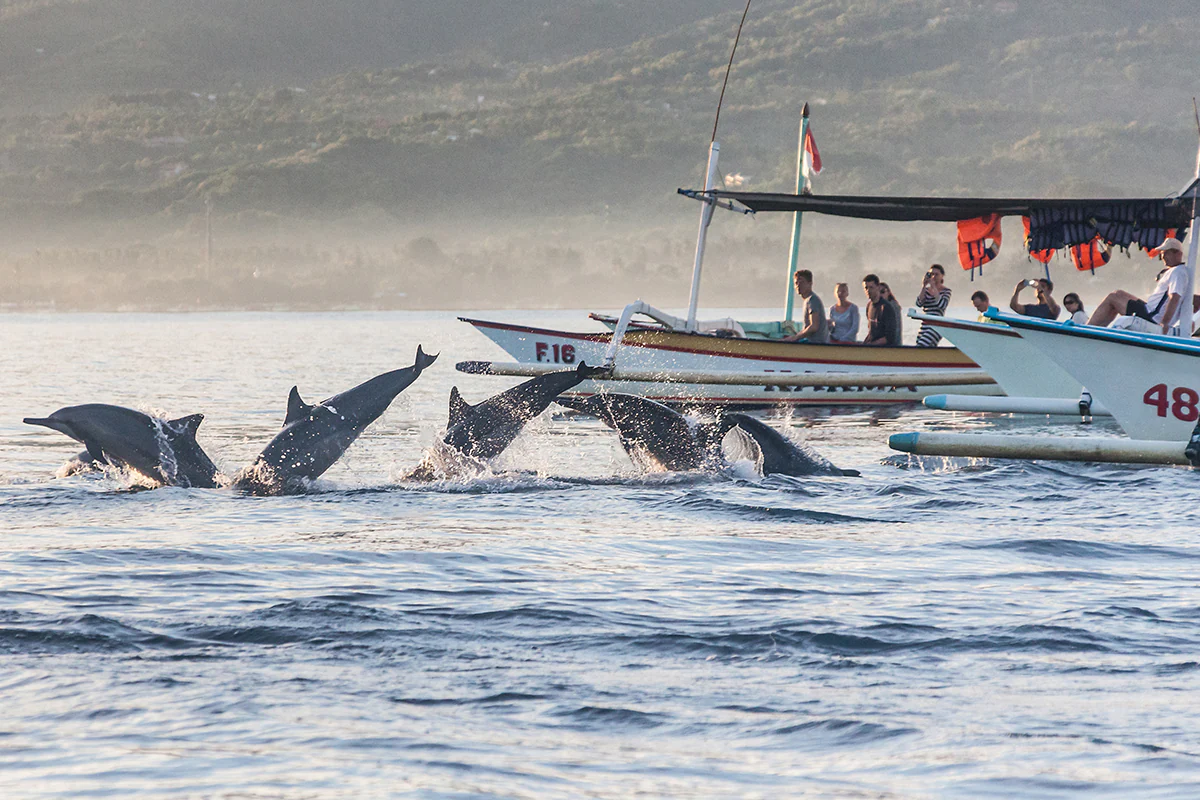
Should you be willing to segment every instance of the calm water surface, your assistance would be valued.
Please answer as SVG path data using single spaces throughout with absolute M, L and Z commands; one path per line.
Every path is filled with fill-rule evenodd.
M 862 478 L 760 479 L 744 464 L 718 475 L 639 474 L 609 432 L 594 421 L 549 413 L 528 429 L 490 475 L 418 487 L 400 482 L 445 425 L 447 391 L 456 383 L 473 403 L 516 381 L 454 373 L 454 361 L 502 354 L 450 313 L 0 316 L 0 783 L 5 797 L 513 797 L 1052 796 L 1082 794 L 1194 797 L 1200 790 L 1200 565 L 1196 474 L 1184 469 L 900 459 L 885 447 L 888 433 L 937 426 L 1081 434 L 1073 423 L 949 417 L 922 410 L 801 414 L 775 423 Z M 418 342 L 443 356 L 305 497 L 250 498 L 225 490 L 134 490 L 121 474 L 54 476 L 80 446 L 56 433 L 23 425 L 20 418 L 83 402 L 111 402 L 169 414 L 206 413 L 199 440 L 228 474 L 249 463 L 280 426 L 291 385 L 313 402 L 386 370 L 409 365 Z M 578 328 L 583 313 L 507 312 L 490 316 Z

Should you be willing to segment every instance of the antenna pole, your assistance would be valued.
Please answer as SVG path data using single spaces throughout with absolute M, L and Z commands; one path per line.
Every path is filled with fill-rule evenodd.
M 716 141 L 717 131 L 720 113 L 734 58 L 741 34 L 752 0 L 747 0 L 745 8 L 740 22 L 737 31 L 728 64 L 717 107 L 712 135 L 709 142 Z

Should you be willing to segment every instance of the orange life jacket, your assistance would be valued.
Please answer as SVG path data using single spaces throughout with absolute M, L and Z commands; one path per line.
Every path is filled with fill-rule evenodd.
M 1048 264 L 1056 252 L 1052 250 L 1046 250 L 1030 251 L 1030 256 L 1034 259 L 1044 264 Z M 1026 244 L 1028 244 L 1031 224 L 1028 216 L 1022 216 Z
M 1108 263 L 1112 254 L 1112 248 L 1098 236 L 1086 244 L 1071 246 L 1070 251 L 1071 257 L 1078 271 L 1090 271 L 1094 272 L 1095 268 Z
M 964 270 L 973 270 L 993 260 L 999 251 L 1001 244 L 1000 214 L 991 214 L 975 219 L 958 221 L 958 252 L 960 264 Z M 991 240 L 990 246 L 987 240 Z
M 1156 259 L 1161 255 L 1161 251 L 1158 247 L 1147 251 L 1147 255 L 1152 259 Z M 1177 229 L 1167 229 L 1167 238 L 1177 238 Z

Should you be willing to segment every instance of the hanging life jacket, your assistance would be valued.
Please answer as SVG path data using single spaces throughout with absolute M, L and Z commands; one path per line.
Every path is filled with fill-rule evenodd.
M 1073 263 L 1078 271 L 1091 271 L 1094 275 L 1095 268 L 1108 263 L 1112 254 L 1112 247 L 1098 236 L 1088 243 L 1072 246 L 1070 252 Z
M 1148 256 L 1152 259 L 1157 259 L 1161 254 L 1161 250 L 1156 247 L 1146 251 Z M 1177 238 L 1177 229 L 1171 228 L 1173 229 L 1167 229 L 1167 238 Z
M 989 214 L 979 218 L 959 221 L 957 225 L 958 233 L 958 252 L 960 264 L 964 270 L 970 270 L 974 279 L 974 270 L 993 260 L 998 253 L 1001 245 L 1000 214 Z
M 1029 255 L 1034 259 L 1041 263 L 1046 264 L 1051 260 L 1055 253 L 1054 249 L 1045 249 L 1043 250 L 1029 251 Z M 1030 239 L 1030 231 L 1031 225 L 1029 216 L 1022 216 L 1025 235 L 1025 244 L 1028 249 Z

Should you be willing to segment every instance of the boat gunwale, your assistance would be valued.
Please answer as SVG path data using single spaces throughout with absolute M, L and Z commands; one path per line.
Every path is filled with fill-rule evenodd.
M 855 344 L 792 342 L 728 338 L 706 334 L 651 330 L 640 330 L 635 333 L 642 335 L 692 337 L 723 343 L 735 341 L 749 342 L 755 345 L 850 349 L 857 354 L 877 350 L 892 352 L 899 351 L 907 355 L 936 352 L 946 354 L 940 362 L 877 360 L 862 360 L 848 361 L 843 359 L 721 352 L 681 347 L 664 344 L 640 342 L 627 336 L 622 341 L 622 346 L 695 354 L 702 356 L 821 365 L 895 367 L 910 369 L 955 369 L 966 370 L 982 369 L 957 348 L 929 348 L 912 345 L 890 346 L 866 346 Z M 607 343 L 611 340 L 612 332 L 579 333 L 463 317 L 457 319 L 475 326 L 538 335 L 553 336 L 597 343 Z
M 1057 334 L 1109 343 L 1122 344 L 1161 352 L 1200 357 L 1200 342 L 1194 339 L 1111 329 L 1099 326 L 1077 325 L 1067 322 L 1060 323 L 1036 320 L 1012 320 L 1011 316 L 995 317 L 1015 328 Z M 1155 339 L 1141 337 L 1157 337 Z

